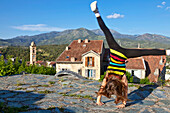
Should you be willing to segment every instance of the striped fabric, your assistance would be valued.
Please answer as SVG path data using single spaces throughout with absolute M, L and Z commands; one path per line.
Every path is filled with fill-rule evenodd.
M 120 76 L 125 74 L 126 72 L 126 68 L 125 70 L 126 64 L 125 66 L 125 61 L 127 58 L 125 55 L 115 50 L 111 49 L 110 50 L 110 59 L 109 66 L 107 68 L 108 73 L 111 73 L 116 75 L 120 75 Z

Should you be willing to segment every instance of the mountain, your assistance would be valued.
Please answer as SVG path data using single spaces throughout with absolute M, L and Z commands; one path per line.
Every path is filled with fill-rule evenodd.
M 136 40 L 144 40 L 147 41 L 145 40 L 149 41 L 160 42 L 161 43 L 170 44 L 170 38 L 165 36 L 153 34 L 145 33 L 147 34 L 140 35 L 136 37 Z
M 7 40 L 2 39 L 0 39 L 0 46 L 5 46 L 10 44 L 6 41 Z
M 10 39 L 5 40 L 10 44 L 8 45 L 15 46 L 29 46 L 32 41 L 33 41 L 37 44 L 42 41 L 51 39 L 55 37 L 60 35 L 60 32 L 52 31 L 54 32 L 39 34 L 40 35 L 28 36 L 20 36 Z
M 79 28 L 77 29 L 71 29 L 60 32 L 55 31 L 32 36 L 20 36 L 10 39 L 5 40 L 1 39 L 0 40 L 0 46 L 6 46 L 4 45 L 15 46 L 29 46 L 32 41 L 33 41 L 37 44 L 35 45 L 42 45 L 61 44 L 68 44 L 74 40 L 81 39 L 83 40 L 87 38 L 90 40 L 104 40 L 106 47 L 107 45 L 104 35 L 102 31 L 98 29 L 94 30 L 90 30 L 83 28 Z M 112 30 L 110 30 L 111 32 L 118 42 L 120 44 L 124 47 L 131 47 L 135 48 L 139 45 L 137 44 L 140 43 L 142 47 L 153 48 L 170 48 L 170 38 L 165 36 L 153 34 L 145 33 L 147 34 L 137 35 L 132 35 L 122 34 L 116 31 Z
M 115 38 L 125 38 L 132 39 L 132 40 L 136 38 L 136 36 L 135 35 L 131 35 L 121 34 L 118 32 L 114 30 L 110 29 L 110 31 Z M 91 30 L 98 35 L 104 36 L 104 34 L 102 30 L 98 29 L 95 30 Z
M 39 43 L 40 45 L 49 44 L 66 44 L 66 43 L 68 44 L 74 40 L 82 39 L 83 40 L 87 38 L 92 40 L 94 39 L 98 39 L 95 37 L 98 37 L 98 35 L 91 31 L 87 29 L 83 28 L 79 28 L 79 29 L 72 30 L 68 30 L 61 32 L 61 35 L 59 36 L 57 36 L 51 39 L 47 40 L 45 40 Z

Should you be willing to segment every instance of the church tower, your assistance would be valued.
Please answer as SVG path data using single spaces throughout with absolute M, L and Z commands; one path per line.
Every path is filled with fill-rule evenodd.
M 30 49 L 30 65 L 35 65 L 36 63 L 36 46 L 34 42 L 31 42 Z

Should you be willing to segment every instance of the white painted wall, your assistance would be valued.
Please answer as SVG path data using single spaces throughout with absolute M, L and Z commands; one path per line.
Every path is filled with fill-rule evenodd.
M 145 70 L 139 69 L 138 70 L 136 69 L 126 69 L 128 72 L 132 74 L 132 70 L 134 71 L 134 76 L 135 76 L 140 79 L 144 79 L 145 77 Z

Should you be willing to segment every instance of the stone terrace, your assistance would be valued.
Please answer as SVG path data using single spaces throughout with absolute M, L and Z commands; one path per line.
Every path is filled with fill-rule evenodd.
M 72 77 L 67 76 L 63 77 L 58 77 L 46 75 L 38 75 L 29 74 L 25 75 L 19 75 L 0 77 L 0 102 L 2 102 L 8 106 L 14 107 L 18 107 L 27 106 L 28 110 L 21 113 L 60 113 L 64 112 L 69 113 L 82 113 L 86 112 L 93 113 L 108 113 L 106 112 L 115 113 L 170 113 L 170 87 L 161 87 L 145 85 L 135 85 L 129 84 L 128 98 L 133 101 L 128 102 L 126 107 L 123 109 L 116 109 L 114 102 L 114 96 L 110 99 L 103 97 L 102 100 L 105 104 L 102 106 L 98 106 L 95 104 L 96 100 L 96 96 L 95 92 L 97 92 L 99 88 L 101 83 L 97 81 L 91 80 L 85 80 L 79 79 Z M 4 112 L 1 109 L 0 112 Z

